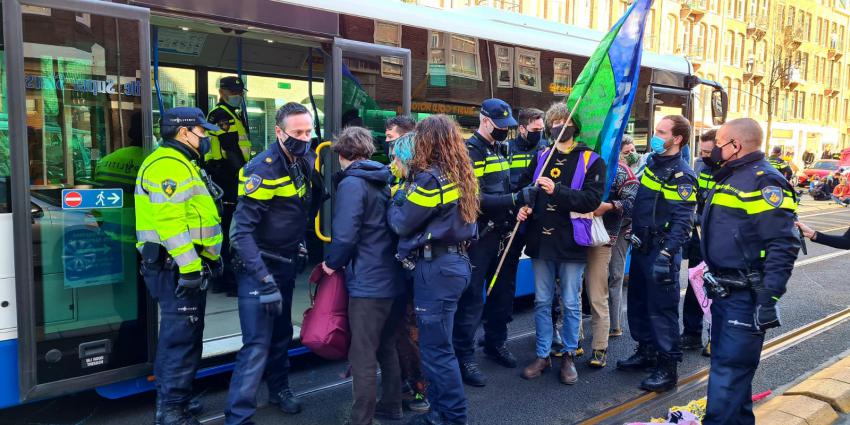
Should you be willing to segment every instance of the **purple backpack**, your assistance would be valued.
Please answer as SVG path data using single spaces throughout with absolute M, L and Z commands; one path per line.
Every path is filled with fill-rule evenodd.
M 569 217 L 573 227 L 574 240 L 578 246 L 593 246 L 592 230 L 593 214 L 591 213 L 583 214 L 571 212 Z M 587 170 L 600 156 L 591 150 L 587 150 L 582 152 L 574 174 L 572 179 L 570 188 L 574 190 L 581 190 L 585 179 Z M 549 153 L 549 149 L 544 149 L 538 153 L 537 160 L 537 164 L 532 181 L 536 182 L 543 170 L 543 165 Z

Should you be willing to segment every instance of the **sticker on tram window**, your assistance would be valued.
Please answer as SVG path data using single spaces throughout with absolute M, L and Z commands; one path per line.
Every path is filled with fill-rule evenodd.
M 129 280 L 133 276 L 125 276 L 125 270 L 135 273 L 133 267 L 125 267 L 125 260 L 131 258 L 135 261 L 134 243 L 128 239 L 136 235 L 131 234 L 128 218 L 121 214 L 103 214 L 99 217 L 100 222 L 98 227 L 81 224 L 64 227 L 63 237 L 62 268 L 64 275 L 64 285 L 65 289 L 88 287 L 100 285 L 116 285 Z M 66 225 L 70 217 L 65 217 Z
M 82 209 L 123 208 L 123 190 L 119 188 L 115 189 L 62 189 L 62 210 L 73 209 Z

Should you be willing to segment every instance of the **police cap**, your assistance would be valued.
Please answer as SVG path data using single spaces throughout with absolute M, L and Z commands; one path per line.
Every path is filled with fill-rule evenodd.
M 234 92 L 241 92 L 246 91 L 244 83 L 240 77 L 234 76 L 228 76 L 220 79 L 219 82 L 219 88 L 224 89 L 230 90 Z
M 220 131 L 221 129 L 217 126 L 208 122 L 203 113 L 199 108 L 191 107 L 176 107 L 174 108 L 166 109 L 161 120 L 161 126 L 184 127 L 191 128 L 195 126 L 200 126 L 205 129 L 211 131 Z
M 511 107 L 503 100 L 496 98 L 492 98 L 484 101 L 481 106 L 480 113 L 486 117 L 490 118 L 495 123 L 498 128 L 504 128 L 517 126 L 517 122 L 513 117 Z

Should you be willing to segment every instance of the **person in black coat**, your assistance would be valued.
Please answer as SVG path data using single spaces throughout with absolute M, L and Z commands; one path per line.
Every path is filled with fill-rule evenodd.
M 333 146 L 343 170 L 335 176 L 336 184 L 332 231 L 333 239 L 327 251 L 323 268 L 328 275 L 344 267 L 349 299 L 348 311 L 351 334 L 349 357 L 353 379 L 354 401 L 351 413 L 350 424 L 371 424 L 374 417 L 400 419 L 402 415 L 401 375 L 396 345 L 396 326 L 404 309 L 404 287 L 399 262 L 392 260 L 398 242 L 387 221 L 387 210 L 390 198 L 389 182 L 392 175 L 387 167 L 369 159 L 375 151 L 371 133 L 362 127 L 349 127 L 344 129 Z M 382 373 L 382 400 L 376 402 L 377 370 L 378 363 Z

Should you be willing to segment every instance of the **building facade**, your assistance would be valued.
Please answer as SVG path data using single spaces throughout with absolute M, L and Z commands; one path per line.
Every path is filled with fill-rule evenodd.
M 644 44 L 647 50 L 665 54 L 684 55 L 690 60 L 698 76 L 720 82 L 729 92 L 729 118 L 750 117 L 759 120 L 768 135 L 768 149 L 780 145 L 800 163 L 806 150 L 819 158 L 824 151 L 838 152 L 850 145 L 850 0 L 655 0 L 648 18 Z M 443 8 L 490 7 L 557 22 L 606 32 L 625 11 L 631 2 L 622 0 L 417 0 L 420 5 Z M 697 93 L 695 125 L 700 130 L 712 126 L 707 90 Z

